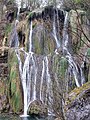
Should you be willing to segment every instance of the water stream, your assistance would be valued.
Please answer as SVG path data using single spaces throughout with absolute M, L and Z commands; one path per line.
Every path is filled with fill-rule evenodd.
M 31 21 L 30 24 L 29 32 L 29 36 L 28 43 L 29 49 L 27 52 L 23 49 L 25 48 L 19 48 L 18 33 L 17 35 L 16 26 L 18 25 L 15 25 L 14 34 L 13 39 L 14 37 L 14 45 L 16 54 L 18 61 L 19 66 L 20 78 L 22 84 L 24 100 L 24 111 L 23 116 L 27 116 L 27 112 L 28 108 L 31 103 L 39 98 L 41 102 L 46 104 L 47 101 L 48 106 L 51 106 L 51 102 L 52 104 L 53 102 L 52 82 L 49 65 L 49 59 L 48 55 L 43 55 L 43 58 L 40 64 L 42 67 L 40 68 L 37 62 L 37 55 L 32 51 L 33 47 L 32 41 L 33 29 L 33 21 Z M 63 53 L 66 58 L 67 58 L 69 65 L 69 69 L 73 71 L 73 73 L 75 80 L 76 86 L 79 87 L 82 85 L 83 85 L 84 81 L 85 81 L 83 73 L 81 67 L 79 71 L 79 69 L 73 58 L 72 53 L 71 55 L 69 48 L 68 50 L 69 40 L 68 27 L 69 17 L 68 12 L 66 12 L 63 29 L 63 34 L 62 39 L 63 43 L 62 43 Z M 55 40 L 56 46 L 56 51 L 57 53 L 57 48 L 58 50 L 61 46 L 60 44 L 61 42 L 58 38 L 57 33 L 58 31 L 56 27 L 56 21 L 55 12 L 54 11 L 54 16 L 52 28 L 53 28 L 53 32 L 52 33 Z M 20 9 L 21 5 L 21 3 L 19 3 L 18 11 L 17 16 L 19 16 Z M 24 57 L 24 59 L 22 63 L 21 52 L 23 53 Z M 48 108 L 48 112 L 51 113 L 52 113 L 53 109 L 52 111 L 51 108 Z M 39 60 L 42 55 L 38 55 Z M 43 85 L 45 85 L 46 86 L 45 91 Z M 41 69 L 41 73 L 37 72 Z M 38 79 L 38 75 L 40 76 L 40 80 Z M 39 85 L 40 88 L 38 88 L 38 83 Z M 57 15 L 57 20 L 59 19 Z M 59 21 L 57 23 L 59 26 Z M 56 13 L 57 14 L 58 14 L 58 12 Z M 11 42 L 12 44 L 12 41 Z M 57 82 L 58 84 L 58 81 Z M 58 85 L 59 87 L 59 84 Z
M 22 62 L 21 60 L 19 47 L 17 50 L 16 48 L 16 53 L 18 60 L 19 64 L 19 68 L 21 80 L 22 85 L 23 89 L 24 101 L 24 116 L 27 116 L 27 112 L 28 106 L 31 100 L 32 101 L 36 100 L 36 81 L 37 69 L 35 64 L 34 57 L 32 51 L 32 40 L 31 42 L 32 37 L 31 39 L 32 33 L 32 23 L 31 21 L 30 28 L 31 28 L 30 31 L 29 42 L 30 40 L 29 47 L 29 52 L 25 52 L 24 50 L 22 51 L 26 54 L 25 57 L 24 65 L 22 67 Z M 34 71 L 34 76 L 33 78 L 34 82 L 33 80 L 33 85 L 32 89 L 33 87 L 32 93 L 33 91 L 32 96 L 30 96 L 31 88 L 30 89 L 32 82 L 31 84 L 32 79 L 32 75 Z M 31 67 L 30 65 L 31 63 Z
M 60 42 L 57 37 L 57 33 L 56 26 L 56 18 L 55 13 L 54 11 L 54 15 L 53 26 L 53 34 L 56 44 L 56 48 L 59 48 L 60 46 Z M 58 17 L 58 14 L 57 15 Z
M 69 51 L 68 47 L 69 43 L 69 36 L 68 31 L 68 27 L 69 23 L 68 25 L 69 21 L 69 16 L 68 12 L 66 12 L 64 24 L 63 35 L 63 53 L 65 54 L 69 64 L 69 67 L 72 69 L 76 84 L 77 87 L 79 87 L 84 84 L 82 83 L 85 81 L 85 80 L 81 67 L 79 72 L 79 67 L 78 69 L 79 66 L 78 67 L 73 58 L 73 57 Z M 83 82 L 81 82 L 82 80 Z

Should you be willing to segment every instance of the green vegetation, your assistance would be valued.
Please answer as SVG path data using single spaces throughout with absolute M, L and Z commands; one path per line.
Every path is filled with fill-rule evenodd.
M 29 18 L 33 16 L 33 12 L 29 12 L 28 14 Z
M 68 62 L 66 58 L 62 57 L 60 61 L 60 69 L 61 79 L 63 77 L 64 78 L 65 77 L 65 73 L 68 67 Z
M 67 101 L 67 104 L 71 103 L 73 101 L 77 98 L 77 96 L 84 92 L 86 90 L 90 88 L 90 82 L 88 82 L 81 87 L 76 88 L 69 93 L 69 97 Z M 82 95 L 82 97 L 83 97 L 83 96 Z
M 10 33 L 12 29 L 11 23 L 7 23 L 5 30 L 6 37 L 7 35 L 8 37 L 8 33 Z
M 10 50 L 9 53 L 10 54 L 9 59 L 9 65 L 10 73 L 9 82 L 9 86 L 8 90 L 9 88 L 9 93 L 8 93 L 10 104 L 14 112 L 17 113 L 21 111 L 23 105 L 22 100 L 22 96 L 21 87 L 19 75 L 18 66 L 18 61 L 16 56 L 14 50 Z

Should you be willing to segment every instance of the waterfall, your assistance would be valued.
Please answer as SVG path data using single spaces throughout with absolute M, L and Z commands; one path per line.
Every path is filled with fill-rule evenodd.
M 45 61 L 44 58 L 42 63 L 43 63 L 42 73 L 41 77 L 40 90 L 40 99 L 43 103 L 43 96 L 44 98 L 43 93 L 43 83 L 45 71 Z
M 60 43 L 57 37 L 57 34 L 56 25 L 55 12 L 54 10 L 54 14 L 53 27 L 53 34 L 56 44 L 57 48 L 61 47 L 60 46 Z M 58 15 L 58 14 L 57 13 L 57 15 Z
M 37 69 L 34 58 L 33 59 L 33 55 L 32 57 L 33 69 L 34 76 L 33 80 L 33 84 L 32 97 L 32 101 L 36 100 L 36 85 L 37 73 Z
M 32 22 L 31 20 L 30 27 L 29 42 L 29 52 L 25 52 L 24 49 L 16 49 L 16 54 L 18 59 L 19 67 L 20 76 L 23 89 L 24 101 L 24 116 L 27 116 L 27 110 L 29 105 L 32 101 L 36 100 L 36 89 L 37 73 L 37 69 L 35 60 L 34 55 L 34 53 L 32 51 Z M 20 55 L 20 50 L 24 52 L 25 56 L 25 58 L 23 66 L 22 67 L 22 63 Z M 32 91 L 32 95 L 30 94 L 31 92 Z M 32 85 L 32 89 L 31 88 Z
M 73 58 L 71 54 L 68 49 L 69 40 L 69 36 L 67 30 L 68 32 L 68 23 L 69 19 L 68 21 L 69 17 L 68 12 L 66 12 L 64 24 L 63 35 L 63 46 L 62 44 L 63 48 L 63 53 L 66 54 L 66 57 L 69 63 L 69 66 L 72 68 L 74 77 L 75 78 L 76 86 L 79 87 L 82 85 L 81 80 L 82 78 L 84 82 L 85 81 L 84 78 L 82 71 L 82 70 L 81 68 L 79 72 L 79 70 L 77 64 L 75 63 Z
M 33 51 L 32 50 L 32 20 L 30 23 L 30 28 L 29 41 L 29 52 Z
M 16 0 L 16 3 L 18 7 L 17 18 L 17 20 L 19 20 L 19 16 L 21 5 L 21 0 Z
M 69 38 L 67 30 L 68 32 L 68 21 L 69 17 L 68 12 L 66 12 L 64 24 L 63 35 L 63 52 L 66 52 L 66 57 L 68 61 L 70 66 L 72 67 L 75 80 L 77 87 L 78 87 L 82 86 L 80 85 L 80 81 L 77 80 L 79 80 L 78 77 L 78 69 L 76 64 L 73 59 L 71 54 L 70 53 L 68 49 L 68 43 L 69 41 L 68 40 Z
M 16 48 L 16 54 L 18 59 L 19 67 L 20 76 L 23 89 L 24 101 L 24 116 L 27 116 L 27 108 L 28 104 L 27 95 L 28 91 L 27 90 L 27 75 L 29 72 L 29 67 L 28 69 L 29 65 L 29 62 L 30 56 L 28 53 L 26 58 L 23 66 L 22 65 L 22 64 L 20 56 L 20 50 L 19 49 L 17 50 Z
M 12 37 L 10 43 L 10 47 L 15 47 L 15 48 L 19 46 L 19 43 L 17 30 L 17 26 L 19 22 L 19 16 L 21 5 L 21 0 L 16 0 L 17 8 L 18 6 L 17 16 L 14 27 L 12 31 L 12 36 L 11 34 Z
M 28 107 L 27 98 L 27 83 L 26 85 L 27 81 L 27 77 L 26 79 L 27 72 L 30 72 L 26 70 L 29 70 L 27 69 L 29 65 L 29 55 L 28 55 L 25 60 L 23 68 L 22 81 L 23 88 L 24 100 L 24 115 L 27 115 L 27 105 Z
M 52 97 L 53 93 L 52 92 L 52 83 L 49 71 L 49 65 L 48 56 L 45 57 L 46 67 L 46 76 L 47 82 L 47 86 L 46 99 L 48 102 L 48 115 L 52 115 L 53 113 L 52 106 L 53 102 Z
M 30 21 L 29 31 L 28 40 L 28 48 L 27 52 L 23 49 L 25 48 L 18 48 L 19 44 L 17 31 L 16 29 L 18 21 L 16 20 L 14 31 L 14 35 L 12 40 L 14 40 L 14 44 L 16 55 L 18 60 L 20 77 L 21 82 L 23 91 L 24 103 L 24 111 L 23 116 L 27 116 L 27 112 L 29 105 L 33 102 L 37 100 L 39 100 L 44 104 L 48 106 L 48 113 L 52 114 L 54 110 L 52 110 L 52 108 L 54 101 L 53 97 L 54 93 L 52 90 L 52 83 L 55 83 L 51 80 L 54 78 L 58 88 L 59 88 L 60 82 L 59 84 L 59 79 L 61 79 L 59 75 L 58 75 L 60 71 L 59 68 L 61 66 L 55 63 L 56 67 L 52 70 L 50 69 L 54 62 L 53 62 L 48 54 L 47 57 L 44 53 L 44 55 L 36 54 L 32 51 L 34 51 L 34 46 L 32 46 L 37 44 L 37 42 L 33 39 L 32 39 L 35 32 L 33 29 L 33 21 Z M 55 51 L 53 53 L 57 59 L 57 60 L 54 61 L 59 63 L 58 59 L 59 55 L 57 56 L 60 47 L 62 47 L 64 56 L 65 56 L 68 61 L 69 65 L 69 66 L 66 72 L 67 75 L 64 77 L 67 77 L 70 72 L 70 80 L 72 76 L 71 76 L 73 72 L 73 74 L 77 88 L 84 84 L 85 80 L 82 68 L 79 68 L 79 67 L 75 62 L 73 57 L 69 49 L 69 40 L 68 27 L 69 17 L 68 12 L 66 12 L 63 29 L 62 38 L 59 34 L 60 30 L 59 29 L 59 20 L 58 9 L 57 9 L 55 14 L 55 10 L 54 9 L 52 28 L 52 33 L 50 37 L 54 38 L 56 44 L 55 48 L 56 47 Z M 49 45 L 47 46 L 46 44 L 47 42 L 43 40 L 41 41 L 39 40 L 39 42 L 43 42 L 42 41 L 45 42 L 43 46 L 47 48 L 43 48 L 46 50 Z M 20 7 L 21 3 L 20 2 L 18 9 L 17 17 L 18 15 L 19 17 Z M 54 73 L 54 69 L 58 69 L 56 73 Z M 21 54 L 25 55 L 24 56 L 23 61 Z M 41 39 L 45 39 L 42 37 L 41 35 Z M 53 49 L 51 47 L 51 45 L 49 49 Z M 54 46 L 54 41 L 53 44 L 50 44 Z M 37 36 L 36 40 L 39 38 Z M 40 47 L 41 45 L 43 43 L 40 43 Z M 39 58 L 41 60 L 38 62 Z M 68 84 L 68 80 L 65 78 L 67 80 L 67 84 Z M 62 44 L 61 41 L 61 37 L 62 39 Z M 39 49 L 38 47 L 37 45 L 37 49 Z M 52 56 L 51 52 L 50 55 Z M 58 68 L 56 68 L 57 67 L 58 65 Z M 58 28 L 57 26 L 58 24 Z M 38 31 L 37 29 L 36 31 Z M 59 76 L 59 78 L 57 77 Z M 35 41 L 35 44 L 34 43 Z M 38 65 L 39 64 L 41 65 Z

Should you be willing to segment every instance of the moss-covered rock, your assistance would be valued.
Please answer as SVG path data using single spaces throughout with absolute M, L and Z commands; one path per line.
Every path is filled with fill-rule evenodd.
M 82 86 L 82 87 L 74 89 L 69 95 L 68 99 L 66 100 L 66 104 L 65 108 L 66 112 L 66 116 L 67 120 L 82 120 L 80 119 L 85 120 L 89 120 L 90 118 L 90 82 L 87 83 Z
M 44 26 L 42 21 L 41 20 L 42 23 L 41 23 L 37 21 L 36 24 L 34 22 L 35 25 L 33 31 L 32 41 L 33 47 L 33 51 L 37 54 L 47 54 L 45 55 L 52 53 L 53 53 L 53 52 L 55 48 L 55 42 L 53 36 L 50 34 L 48 34 L 50 33 L 45 30 L 46 29 L 45 26 Z
M 74 53 L 78 52 L 79 49 L 84 46 L 84 42 L 82 41 L 86 41 L 87 43 L 87 40 L 83 33 L 84 32 L 88 37 L 89 33 L 88 31 L 87 33 L 87 28 L 86 24 L 88 20 L 87 21 L 86 12 L 82 10 L 77 9 L 79 10 L 76 10 L 78 11 L 72 10 L 69 12 L 70 18 L 70 24 L 71 28 L 70 29 L 71 31 L 70 32 L 72 39 L 72 44 L 73 48 L 72 46 Z M 83 32 L 79 29 L 83 28 Z
M 9 55 L 9 62 L 8 60 L 9 66 L 9 74 L 10 72 L 9 79 L 9 88 L 7 89 L 9 89 L 8 93 L 10 105 L 11 105 L 13 112 L 16 112 L 17 113 L 21 111 L 23 106 L 23 105 L 22 101 L 23 103 L 22 97 L 22 90 L 19 76 L 18 63 L 18 61 L 15 53 L 13 49 L 11 50 L 10 48 Z
M 49 115 L 48 114 L 48 112 L 46 106 L 41 102 L 43 101 L 37 100 L 36 100 L 32 102 L 29 107 L 28 110 L 29 115 L 36 115 L 42 117 Z
M 8 113 L 10 110 L 10 106 L 7 94 L 8 88 L 7 80 L 5 80 L 4 76 L 1 81 L 1 78 L 0 81 L 0 113 Z

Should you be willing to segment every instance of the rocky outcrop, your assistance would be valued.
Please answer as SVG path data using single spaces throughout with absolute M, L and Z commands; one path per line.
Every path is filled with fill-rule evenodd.
M 66 120 L 90 120 L 90 87 L 89 89 L 90 82 L 85 84 L 81 87 L 79 88 L 77 88 L 70 93 L 67 101 L 66 102 L 65 111 L 66 109 Z
M 8 76 L 8 50 L 4 50 L 4 47 L 2 50 L 0 47 L 0 113 L 4 113 L 10 111 L 10 105 L 8 99 L 8 93 L 7 95 L 8 88 L 7 84 Z
M 48 111 L 46 106 L 41 102 L 43 101 L 37 100 L 34 101 L 30 103 L 32 104 L 29 105 L 28 112 L 29 115 L 34 115 L 42 117 L 44 117 L 48 115 Z
M 21 84 L 19 75 L 18 66 L 18 61 L 14 50 L 12 49 L 10 49 L 9 52 L 9 63 L 8 61 L 9 65 L 9 80 L 8 84 L 9 88 L 8 86 L 8 92 L 9 102 L 11 106 L 12 110 L 14 113 L 18 113 L 21 112 L 21 111 L 23 107 L 23 99 Z
M 10 110 L 10 105 L 8 99 L 6 95 L 0 95 L 0 113 L 8 113 Z
M 36 19 L 38 20 L 41 19 L 45 20 L 49 18 L 52 19 L 53 19 L 54 13 L 57 13 L 59 18 L 63 24 L 64 20 L 64 14 L 62 10 L 55 8 L 52 6 L 46 6 L 45 8 L 41 9 L 37 9 L 31 12 L 29 16 L 29 19 L 30 21 Z

